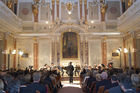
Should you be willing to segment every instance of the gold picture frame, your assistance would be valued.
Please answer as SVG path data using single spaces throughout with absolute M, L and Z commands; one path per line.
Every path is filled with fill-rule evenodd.
M 80 56 L 79 58 L 80 54 L 79 56 L 80 52 L 79 47 L 79 33 L 76 32 L 72 30 L 70 31 L 65 31 L 61 33 L 61 44 L 60 48 L 61 46 L 60 52 L 61 50 L 60 56 L 60 60 L 79 60 Z M 78 55 L 77 53 L 77 58 L 63 58 L 63 37 L 64 33 L 68 33 L 66 32 L 71 32 L 76 33 L 77 41 L 78 45 L 77 43 L 77 51 Z

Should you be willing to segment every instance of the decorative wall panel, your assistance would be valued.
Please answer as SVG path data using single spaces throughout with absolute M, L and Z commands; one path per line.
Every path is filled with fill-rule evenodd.
M 120 65 L 120 57 L 118 56 L 113 57 L 112 54 L 113 52 L 117 52 L 115 51 L 122 46 L 121 43 L 122 45 L 122 40 L 120 39 L 108 39 L 106 40 L 107 44 L 107 61 L 108 63 L 110 59 L 111 61 L 112 59 L 114 67 L 119 67 Z M 123 60 L 123 53 L 121 56 L 122 61 L 121 59 L 121 64 L 124 65 Z
M 19 3 L 19 17 L 24 21 L 32 21 L 32 2 L 23 2 Z
M 20 38 L 22 39 L 17 39 L 17 52 L 18 50 L 19 49 L 25 53 L 28 53 L 28 57 L 26 58 L 20 58 L 19 60 L 20 68 L 23 69 L 24 69 L 29 66 L 33 66 L 33 43 L 34 43 L 33 39 L 24 39 Z M 18 63 L 18 54 L 17 57 L 17 61 L 16 62 Z M 17 65 L 18 65 L 19 64 L 17 64 Z
M 50 4 L 48 3 L 44 6 L 43 4 L 40 8 L 40 20 L 49 21 L 51 21 L 51 13 Z
M 98 9 L 99 11 L 99 6 L 97 5 L 91 5 L 94 3 L 90 2 L 89 1 L 88 10 L 88 16 L 89 20 L 99 20 L 99 12 Z
M 120 1 L 107 1 L 108 6 L 107 11 L 107 19 L 110 20 L 116 20 L 120 15 L 121 14 L 120 9 Z
M 102 56 L 101 49 L 101 40 L 100 39 L 97 39 L 93 40 L 89 40 L 89 65 L 94 66 L 94 64 L 98 64 L 97 65 L 102 63 L 102 58 L 101 54 Z
M 50 65 L 51 63 L 51 49 L 52 45 L 51 44 L 51 40 L 47 39 L 40 39 L 39 42 L 39 60 L 38 65 L 39 63 L 39 68 L 43 67 L 46 63 L 47 64 Z

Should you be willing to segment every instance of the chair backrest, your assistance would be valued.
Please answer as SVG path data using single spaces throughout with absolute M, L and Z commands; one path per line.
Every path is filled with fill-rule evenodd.
M 108 89 L 103 92 L 105 93 L 109 93 L 109 90 Z
M 46 83 L 47 93 L 51 93 L 51 90 L 47 84 Z
M 104 91 L 104 86 L 100 86 L 97 93 L 103 93 Z
M 40 91 L 36 90 L 36 93 L 40 93 Z
M 89 89 L 90 93 L 92 93 L 93 89 L 94 90 L 96 83 L 95 82 L 91 82 L 93 83 L 88 87 L 87 88 Z M 93 92 L 94 93 L 97 91 Z M 96 90 L 96 89 L 95 88 L 95 90 Z
M 96 82 L 95 85 L 94 85 L 92 93 L 96 93 Z
M 140 92 L 140 88 L 136 88 L 136 92 Z
M 91 88 L 95 87 L 95 84 L 97 83 L 93 82 L 92 83 L 90 87 Z

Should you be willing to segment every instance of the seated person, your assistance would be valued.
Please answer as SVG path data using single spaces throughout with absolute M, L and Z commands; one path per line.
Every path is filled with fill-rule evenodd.
M 134 87 L 136 88 L 140 88 L 140 78 L 138 74 L 132 74 L 131 76 L 131 80 Z
M 13 80 L 9 83 L 9 87 L 7 88 L 9 88 L 8 93 L 19 93 L 20 87 L 20 81 L 18 80 Z
M 111 84 L 110 88 L 115 87 L 119 85 L 118 83 L 117 76 L 112 76 L 111 79 Z
M 36 91 L 39 91 L 41 93 L 46 93 L 46 89 L 45 86 L 44 86 L 39 83 L 40 81 L 41 73 L 39 72 L 34 72 L 33 75 L 33 83 L 29 85 L 22 91 L 19 92 L 22 93 L 36 93 Z
M 120 86 L 123 92 L 126 93 L 136 93 L 135 87 L 134 89 L 132 86 L 132 82 L 130 77 L 128 76 L 126 76 L 125 79 L 120 82 Z
M 136 93 L 136 91 L 132 86 L 132 84 L 131 80 L 129 76 L 127 76 L 123 78 L 120 80 L 119 86 L 114 87 L 110 89 L 109 88 L 109 93 Z
M 92 82 L 96 81 L 96 78 L 92 76 L 94 75 L 91 73 L 90 72 L 90 76 L 87 80 L 87 86 L 90 87 L 92 83 Z
M 4 84 L 2 80 L 0 78 L 0 93 L 6 93 L 4 90 Z
M 104 90 L 109 89 L 111 84 L 111 82 L 106 78 L 108 78 L 108 74 L 106 72 L 102 72 L 101 75 L 102 80 L 96 83 L 96 92 L 97 92 L 100 86 L 104 86 L 105 87 Z
M 31 74 L 27 74 L 22 78 L 24 79 L 20 80 L 21 84 L 20 89 L 20 93 L 22 93 L 22 90 L 24 93 L 24 91 L 31 82 Z

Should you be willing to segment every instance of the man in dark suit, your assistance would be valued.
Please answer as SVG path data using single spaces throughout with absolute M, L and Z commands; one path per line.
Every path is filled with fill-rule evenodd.
M 40 82 L 41 73 L 39 72 L 35 72 L 33 75 L 33 83 L 29 85 L 21 91 L 19 92 L 22 93 L 37 93 L 35 92 L 43 93 L 47 93 L 47 90 L 44 85 L 42 85 L 38 82 Z
M 69 82 L 72 83 L 73 83 L 73 74 L 74 68 L 72 64 L 72 63 L 71 61 L 68 67 L 69 73 L 70 78 L 69 76 Z

